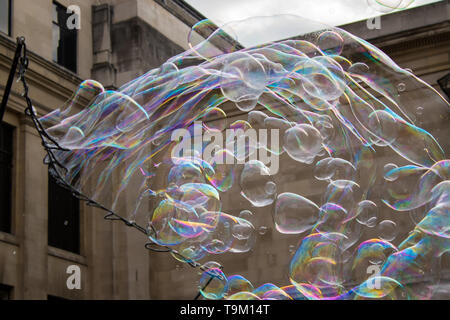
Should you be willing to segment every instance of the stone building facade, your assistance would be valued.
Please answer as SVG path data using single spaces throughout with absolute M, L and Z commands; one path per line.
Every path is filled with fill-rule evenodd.
M 21 299 L 193 299 L 196 294 L 198 273 L 175 261 L 170 255 L 150 253 L 143 248 L 146 238 L 121 224 L 104 221 L 102 212 L 80 203 L 78 219 L 67 223 L 78 223 L 79 248 L 73 252 L 49 245 L 49 181 L 47 168 L 42 162 L 44 151 L 32 125 L 24 114 L 25 102 L 21 96 L 21 86 L 15 82 L 4 120 L 12 133 L 11 160 L 10 209 L 0 208 L 1 215 L 10 215 L 9 230 L 0 233 L 0 298 Z M 0 96 L 2 96 L 15 48 L 15 36 L 25 36 L 29 51 L 30 65 L 28 75 L 31 97 L 40 116 L 60 107 L 69 98 L 83 79 L 96 79 L 109 88 L 116 88 L 165 62 L 169 57 L 188 49 L 187 37 L 191 26 L 204 17 L 180 0 L 58 0 L 59 9 L 77 5 L 80 9 L 81 28 L 76 31 L 76 68 L 64 66 L 64 61 L 58 63 L 56 43 L 60 43 L 62 33 L 55 39 L 55 3 L 48 1 L 13 0 L 8 2 L 11 10 L 9 27 L 0 31 Z M 400 66 L 412 69 L 414 73 L 439 90 L 437 80 L 450 72 L 450 2 L 441 2 L 381 17 L 382 29 L 368 31 L 366 21 L 343 26 L 347 30 L 373 43 L 391 56 Z M 258 245 L 249 253 L 238 255 L 225 255 L 216 259 L 226 266 L 226 274 L 242 274 L 258 285 L 269 281 L 279 285 L 288 284 L 287 271 L 290 241 L 276 233 L 269 218 L 259 223 L 268 226 L 267 232 L 257 237 Z M 68 267 L 75 265 L 81 269 L 81 289 L 70 290 L 67 285 Z M 302 180 L 299 172 L 290 183 Z M 55 210 L 65 210 L 63 205 Z M 241 209 L 237 200 L 236 210 Z

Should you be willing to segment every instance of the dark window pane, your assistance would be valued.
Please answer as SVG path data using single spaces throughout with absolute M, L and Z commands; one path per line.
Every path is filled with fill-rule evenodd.
M 80 223 L 79 200 L 73 196 L 71 192 L 57 184 L 54 178 L 49 174 L 48 207 L 48 243 L 50 246 L 78 254 L 80 253 Z
M 11 298 L 12 287 L 0 284 L 0 300 L 10 300 Z
M 12 201 L 11 197 L 12 193 L 12 171 L 13 149 L 13 134 L 14 128 L 6 123 L 1 123 L 0 126 L 0 231 L 10 233 L 11 231 L 11 207 Z
M 68 69 L 74 72 L 77 72 L 77 29 L 69 30 L 67 26 L 67 21 L 72 14 L 67 14 L 67 10 L 68 9 L 57 3 L 53 3 L 53 10 L 53 57 L 54 61 Z
M 10 10 L 11 6 L 11 1 L 9 0 L 0 0 L 0 31 L 9 35 L 10 35 L 10 26 L 11 12 Z

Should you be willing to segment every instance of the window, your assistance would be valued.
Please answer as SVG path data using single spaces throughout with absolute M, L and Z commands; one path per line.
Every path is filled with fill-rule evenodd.
M 11 34 L 11 0 L 0 0 L 0 31 L 8 35 L 9 37 Z
M 0 300 L 10 300 L 11 298 L 12 287 L 0 284 Z
M 77 72 L 77 30 L 75 29 L 70 30 L 68 27 L 68 20 L 72 13 L 67 13 L 67 9 L 61 5 L 54 2 L 53 5 L 53 61 L 73 72 Z
M 14 127 L 11 126 L 5 123 L 1 123 L 0 126 L 0 231 L 2 232 L 11 233 L 11 222 L 12 200 L 12 177 L 13 155 L 13 137 Z
M 57 184 L 56 180 L 49 174 L 48 205 L 48 244 L 53 247 L 78 254 L 80 253 L 80 209 L 79 200 L 69 191 Z

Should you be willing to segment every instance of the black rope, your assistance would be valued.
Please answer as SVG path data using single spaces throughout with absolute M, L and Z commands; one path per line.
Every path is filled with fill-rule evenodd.
M 104 219 L 110 221 L 120 221 L 128 227 L 133 228 L 148 237 L 156 234 L 152 226 L 148 229 L 140 225 L 121 216 L 86 196 L 65 181 L 61 176 L 58 169 L 68 172 L 67 168 L 60 163 L 54 153 L 54 151 L 70 152 L 70 150 L 62 148 L 46 131 L 43 127 L 38 118 L 29 95 L 29 88 L 25 76 L 29 63 L 25 41 L 24 37 L 17 38 L 17 49 L 7 86 L 8 92 L 12 86 L 11 74 L 13 79 L 18 65 L 19 79 L 23 86 L 23 96 L 26 101 L 27 106 L 24 113 L 30 117 L 42 141 L 42 145 L 47 153 L 44 162 L 49 168 L 50 173 L 59 185 L 68 190 L 78 199 L 85 202 L 89 206 L 97 208 L 106 212 Z M 145 249 L 154 252 L 166 252 L 170 253 L 179 260 L 188 264 L 193 268 L 198 268 L 203 271 L 208 271 L 205 266 L 195 261 L 193 261 L 185 257 L 177 251 L 169 247 L 151 241 L 145 244 Z M 10 93 L 5 91 L 1 107 L 6 106 L 9 94 Z M 204 291 L 216 276 L 211 274 L 211 277 L 207 283 L 202 289 Z M 196 300 L 200 298 L 201 294 L 200 291 L 194 299 Z M 2 109 L 0 116 L 5 112 Z M 220 269 L 224 269 L 221 265 Z

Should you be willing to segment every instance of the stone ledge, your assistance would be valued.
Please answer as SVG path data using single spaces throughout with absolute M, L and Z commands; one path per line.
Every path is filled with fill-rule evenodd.
M 38 55 L 33 52 L 28 50 L 27 52 L 30 63 L 29 68 L 26 75 L 30 89 L 30 97 L 34 88 L 45 91 L 62 100 L 66 100 L 71 97 L 83 80 L 76 74 L 64 68 L 53 62 L 47 60 Z M 0 34 L 0 70 L 9 73 L 12 61 L 16 47 L 16 43 L 10 38 L 4 35 Z M 80 101 L 80 105 L 86 105 L 90 100 L 83 96 Z M 13 88 L 17 90 L 23 90 L 15 82 Z M 10 95 L 21 95 L 13 90 Z M 49 108 L 44 108 L 47 113 Z M 1 88 L 4 89 L 3 82 Z
M 13 245 L 18 246 L 19 244 L 19 243 L 16 236 L 12 234 L 1 232 L 0 233 L 0 242 L 2 242 Z
M 31 63 L 33 62 L 51 72 L 57 76 L 71 82 L 72 84 L 77 85 L 83 80 L 77 76 L 78 75 L 64 68 L 53 62 L 49 61 L 45 59 L 39 55 L 28 49 L 27 48 L 27 53 Z M 11 54 L 10 58 L 12 58 L 16 49 L 16 43 L 11 38 L 4 35 L 0 33 L 0 45 L 6 48 Z

